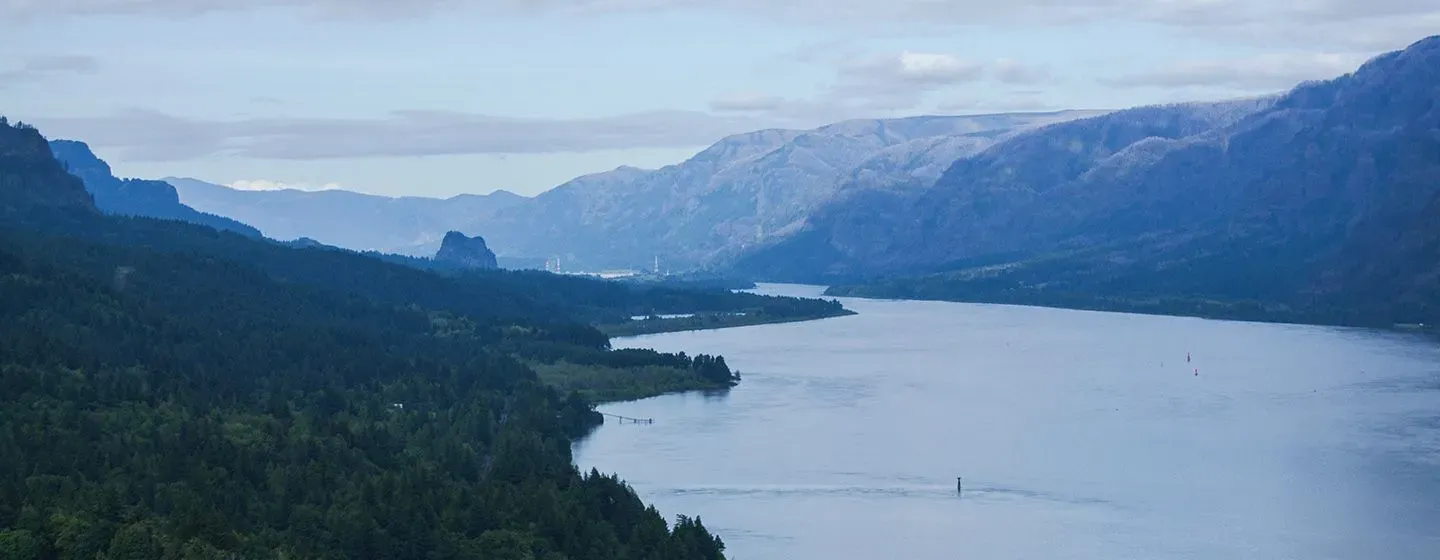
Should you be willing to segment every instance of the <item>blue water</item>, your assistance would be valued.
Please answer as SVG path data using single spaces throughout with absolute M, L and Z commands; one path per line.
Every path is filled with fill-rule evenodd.
M 723 354 L 745 380 L 727 395 L 675 395 L 601 407 L 608 412 L 656 419 L 652 425 L 607 425 L 576 446 L 577 464 L 619 474 L 666 515 L 697 515 L 726 541 L 732 560 L 824 559 L 1402 559 L 1440 559 L 1440 346 L 1418 334 L 940 302 L 843 300 L 860 315 L 814 322 L 649 336 L 620 340 L 616 345 Z M 819 287 L 763 286 L 767 292 L 818 296 Z M 956 476 L 964 476 L 964 494 L 956 494 Z

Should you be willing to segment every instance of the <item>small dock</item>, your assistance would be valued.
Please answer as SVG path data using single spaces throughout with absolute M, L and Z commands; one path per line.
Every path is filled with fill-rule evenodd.
M 631 417 L 608 413 L 601 413 L 603 416 L 616 419 L 618 424 L 624 424 L 628 423 L 637 424 L 653 424 L 653 419 L 649 418 L 637 418 Z

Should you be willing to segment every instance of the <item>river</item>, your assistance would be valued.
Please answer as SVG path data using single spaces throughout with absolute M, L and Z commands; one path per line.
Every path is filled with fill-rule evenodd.
M 604 406 L 601 411 L 656 419 L 650 425 L 608 424 L 575 446 L 577 465 L 618 473 L 666 516 L 695 515 L 725 540 L 731 560 L 930 559 L 1427 559 L 1440 558 L 1440 347 L 1420 334 L 991 305 L 846 299 L 858 315 L 812 322 L 645 336 L 615 341 L 617 345 L 723 355 L 745 377 L 727 395 L 673 395 Z M 765 285 L 762 292 L 819 296 L 820 287 Z

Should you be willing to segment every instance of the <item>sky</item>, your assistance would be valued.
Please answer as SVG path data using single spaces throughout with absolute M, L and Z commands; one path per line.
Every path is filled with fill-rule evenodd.
M 336 188 L 394 196 L 438 196 L 506 190 L 530 196 L 580 175 L 627 165 L 651 168 L 679 162 L 726 135 L 767 128 L 808 128 L 846 119 L 1067 109 L 1114 109 L 1147 104 L 1224 99 L 1283 91 L 1301 81 L 1341 76 L 1378 53 L 1399 49 L 1440 29 L 1439 0 L 459 0 L 0 0 L 0 114 L 37 125 L 48 137 L 83 140 L 124 177 L 191 177 L 241 188 Z

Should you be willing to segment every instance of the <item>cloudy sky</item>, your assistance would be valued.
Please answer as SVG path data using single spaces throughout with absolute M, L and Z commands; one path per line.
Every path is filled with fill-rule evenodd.
M 1343 75 L 1374 54 L 1403 47 L 1440 28 L 1439 0 L 392 0 L 0 0 L 0 113 L 38 125 L 49 137 L 84 139 L 123 176 L 187 176 L 250 188 L 341 188 L 381 194 L 439 196 L 504 189 L 531 195 L 577 175 L 627 164 L 649 168 L 679 161 L 726 134 L 770 127 L 808 127 L 849 118 L 1084 108 L 1103 109 L 1185 100 L 1220 99 L 1283 90 L 1297 81 Z

